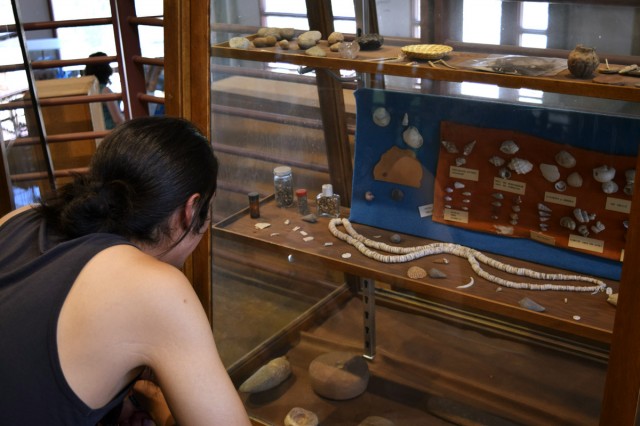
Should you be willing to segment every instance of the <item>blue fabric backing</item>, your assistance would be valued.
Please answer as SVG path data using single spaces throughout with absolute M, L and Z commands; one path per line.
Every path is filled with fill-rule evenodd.
M 434 222 L 430 216 L 421 217 L 418 207 L 433 204 L 433 191 L 440 145 L 440 121 L 451 121 L 474 126 L 519 131 L 557 143 L 610 154 L 637 156 L 640 139 L 640 120 L 632 118 L 484 101 L 429 95 L 413 94 L 372 89 L 360 89 L 356 91 L 357 115 L 355 159 L 350 221 L 441 241 L 457 243 L 487 252 L 505 255 L 559 268 L 616 280 L 620 279 L 622 263 L 566 249 L 550 246 L 528 239 L 506 237 L 467 230 Z M 409 118 L 409 124 L 417 127 L 424 139 L 424 145 L 415 153 L 423 168 L 423 176 L 420 189 L 376 180 L 373 176 L 373 168 L 385 152 L 395 145 L 407 149 L 402 140 L 402 121 L 406 112 Z M 372 112 L 382 105 L 391 115 L 391 123 L 384 128 L 373 123 Z M 402 190 L 403 198 L 397 202 L 391 196 L 392 190 Z M 365 194 L 369 190 L 375 195 L 374 201 L 366 201 Z

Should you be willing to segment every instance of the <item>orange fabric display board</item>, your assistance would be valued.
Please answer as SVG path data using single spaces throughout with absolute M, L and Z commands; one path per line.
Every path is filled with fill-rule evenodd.
M 622 260 L 625 241 L 626 227 L 631 207 L 631 190 L 635 176 L 635 157 L 611 155 L 557 143 L 515 131 L 465 125 L 443 120 L 440 127 L 441 140 L 434 193 L 433 221 L 477 231 L 509 237 L 530 239 L 553 246 L 577 251 L 614 260 Z

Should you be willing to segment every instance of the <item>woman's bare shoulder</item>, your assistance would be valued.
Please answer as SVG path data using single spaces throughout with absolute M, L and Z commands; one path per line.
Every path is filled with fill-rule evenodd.
M 14 210 L 8 213 L 4 216 L 0 218 L 0 227 L 10 219 L 19 214 L 30 209 L 32 209 L 36 206 L 32 205 L 28 205 Z

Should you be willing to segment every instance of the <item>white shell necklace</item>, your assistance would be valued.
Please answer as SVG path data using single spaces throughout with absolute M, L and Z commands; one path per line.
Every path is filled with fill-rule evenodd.
M 479 276 L 489 281 L 505 287 L 520 289 L 568 291 L 597 293 L 606 290 L 607 284 L 593 277 L 578 275 L 539 272 L 526 268 L 518 268 L 493 259 L 474 249 L 453 243 L 434 243 L 422 246 L 408 247 L 391 246 L 382 242 L 370 240 L 357 232 L 347 218 L 336 218 L 329 221 L 329 230 L 336 237 L 355 247 L 364 255 L 377 261 L 385 263 L 402 263 L 411 261 L 425 256 L 441 254 L 450 254 L 467 259 L 475 273 Z M 540 284 L 510 281 L 491 274 L 480 267 L 481 263 L 510 274 L 542 280 L 555 281 L 577 281 L 595 284 L 590 286 L 566 285 L 546 283 Z M 337 230 L 339 225 L 343 225 L 347 233 Z M 374 250 L 384 251 L 392 254 L 382 254 Z

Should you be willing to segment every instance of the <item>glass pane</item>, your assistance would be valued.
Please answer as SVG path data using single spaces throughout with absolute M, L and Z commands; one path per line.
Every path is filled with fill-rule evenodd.
M 320 43 L 327 57 L 313 58 L 277 47 L 234 49 L 225 44 L 232 36 L 250 36 L 267 21 L 283 17 L 247 3 L 213 0 L 215 45 L 212 61 L 212 104 L 214 145 L 230 169 L 220 172 L 225 194 L 216 207 L 226 218 L 215 227 L 214 252 L 214 309 L 224 309 L 232 269 L 237 277 L 257 276 L 238 292 L 259 295 L 249 303 L 250 311 L 271 312 L 273 304 L 283 304 L 285 318 L 267 330 L 226 323 L 216 332 L 230 339 L 240 326 L 245 345 L 228 344 L 237 351 L 225 358 L 238 385 L 264 362 L 254 354 L 287 355 L 294 365 L 295 378 L 259 395 L 241 394 L 251 415 L 277 424 L 295 401 L 305 400 L 323 423 L 357 424 L 369 416 L 381 416 L 397 424 L 428 424 L 478 422 L 484 424 L 598 424 L 616 308 L 611 297 L 619 292 L 632 196 L 639 145 L 640 113 L 633 76 L 617 72 L 637 61 L 636 6 L 597 2 L 540 2 L 464 0 L 434 3 L 424 11 L 415 3 L 376 2 L 383 46 L 346 61 Z M 246 192 L 273 193 L 272 167 L 292 164 L 298 184 L 314 189 L 343 171 L 329 167 L 338 155 L 322 153 L 323 147 L 335 148 L 334 134 L 319 131 L 344 124 L 321 108 L 322 76 L 341 66 L 341 77 L 360 72 L 358 82 L 344 78 L 331 106 L 346 118 L 354 173 L 343 178 L 350 183 L 350 205 L 338 222 L 322 218 L 312 226 L 302 222 L 294 209 L 278 208 L 270 198 L 262 201 L 260 218 L 250 218 Z M 324 354 L 347 350 L 370 359 L 372 346 L 379 351 L 368 363 L 369 381 L 362 393 L 338 404 L 319 389 L 310 365 Z M 295 312 L 288 297 L 302 301 L 294 289 L 307 289 L 302 283 L 292 284 L 286 296 L 276 302 L 261 294 L 286 282 L 275 271 L 297 278 L 324 279 L 323 271 L 353 284 L 353 295 L 325 316 L 314 309 L 326 300 L 319 297 Z M 587 76 L 571 64 L 578 44 L 588 47 L 579 65 L 586 69 L 594 47 L 602 63 Z M 450 53 L 410 52 L 403 47 L 422 44 L 447 44 Z M 277 328 L 294 342 L 281 347 L 268 337 Z M 326 166 L 320 175 L 308 179 L 307 154 L 312 164 Z M 315 317 L 314 326 L 297 328 L 306 314 Z M 308 65 L 319 79 L 294 74 Z M 299 241 L 297 231 L 312 231 L 314 240 Z M 344 3 L 334 2 L 334 16 L 342 16 Z M 321 119 L 321 123 L 305 128 L 303 121 Z M 261 230 L 254 226 L 262 221 L 271 225 Z M 373 76 L 371 62 L 380 64 Z M 352 273 L 362 280 L 349 282 Z

